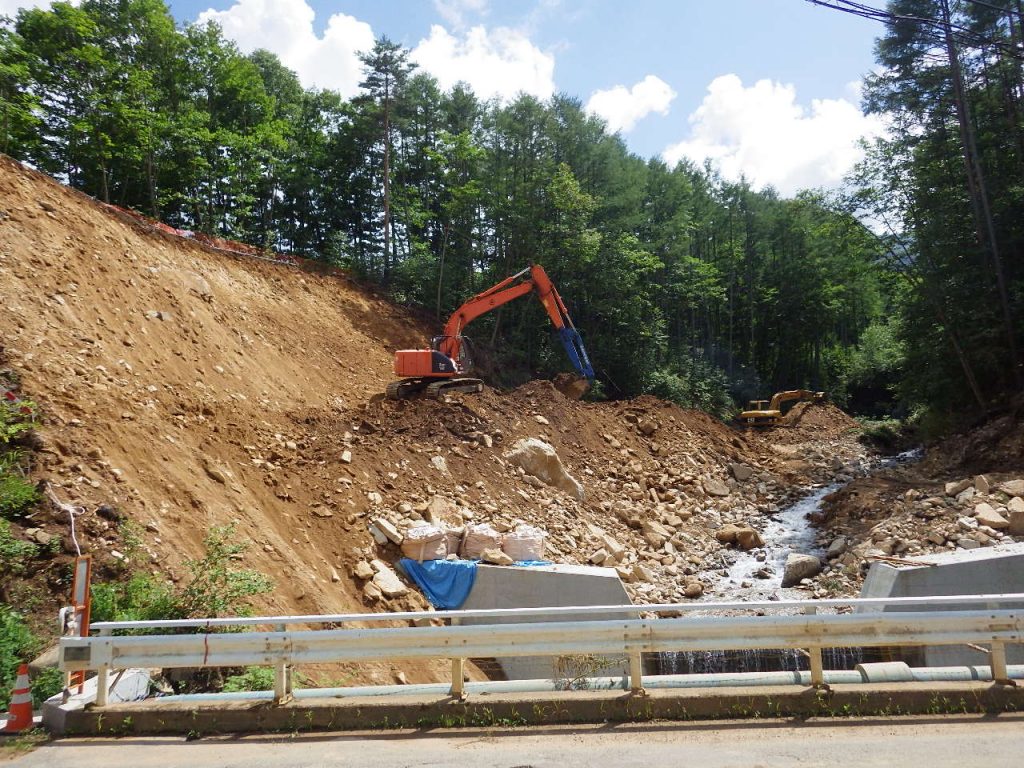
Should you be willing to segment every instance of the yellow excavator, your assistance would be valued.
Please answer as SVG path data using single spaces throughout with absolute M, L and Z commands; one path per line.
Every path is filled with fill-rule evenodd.
M 782 423 L 783 415 L 780 408 L 784 403 L 795 400 L 805 402 L 819 403 L 825 400 L 825 392 L 815 392 L 799 389 L 801 390 L 791 390 L 775 393 L 770 401 L 764 400 L 749 401 L 750 408 L 740 413 L 737 418 L 740 423 L 750 426 L 775 426 Z

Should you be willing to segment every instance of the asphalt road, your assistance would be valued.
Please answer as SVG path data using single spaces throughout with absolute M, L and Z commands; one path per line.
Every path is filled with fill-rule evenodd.
M 956 716 L 834 720 L 627 724 L 603 726 L 334 733 L 287 736 L 262 735 L 207 738 L 189 742 L 177 737 L 146 737 L 115 739 L 68 739 L 55 741 L 8 764 L 14 768 L 48 768 L 61 765 L 79 768 L 267 768 L 475 765 L 484 768 L 617 768 L 621 766 L 736 766 L 766 768 L 777 766 L 842 766 L 846 768 L 869 768 L 873 766 L 924 766 L 928 768 L 984 766 L 994 768 L 1024 765 L 1024 714 L 992 716 Z

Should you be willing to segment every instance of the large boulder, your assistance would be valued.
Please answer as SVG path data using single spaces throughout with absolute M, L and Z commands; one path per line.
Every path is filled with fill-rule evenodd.
M 1024 510 L 1012 509 L 1009 512 L 1008 526 L 1006 530 L 1007 533 L 1014 536 L 1024 536 Z
M 643 523 L 642 532 L 645 539 L 652 548 L 659 548 L 672 536 L 671 532 L 660 523 L 653 520 L 648 520 Z
M 740 526 L 730 523 L 715 532 L 715 537 L 721 544 L 732 544 L 743 550 L 747 551 L 765 546 L 760 534 L 754 529 L 749 526 Z
M 1000 484 L 997 489 L 1011 496 L 1024 497 L 1024 479 L 1015 479 Z
M 376 586 L 384 596 L 391 598 L 404 596 L 408 592 L 408 588 L 390 568 L 382 564 L 370 583 Z
M 566 471 L 554 448 L 550 445 L 536 438 L 528 438 L 517 441 L 504 457 L 513 464 L 522 468 L 527 474 L 535 476 L 546 484 L 560 489 L 582 501 L 584 497 L 584 490 L 581 484 Z
M 826 559 L 832 559 L 837 558 L 846 552 L 848 545 L 848 541 L 846 537 L 840 536 L 833 540 L 830 544 L 826 553 Z
M 821 561 L 816 557 L 811 555 L 795 553 L 790 553 L 786 559 L 782 584 L 783 589 L 799 584 L 802 579 L 811 578 L 819 573 L 822 568 Z
M 740 482 L 744 482 L 750 479 L 753 474 L 754 469 L 747 465 L 738 463 L 731 463 L 729 466 L 730 471 L 735 479 Z

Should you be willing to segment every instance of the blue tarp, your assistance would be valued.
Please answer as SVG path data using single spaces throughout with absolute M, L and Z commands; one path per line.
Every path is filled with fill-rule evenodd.
M 400 566 L 419 587 L 433 606 L 439 609 L 459 609 L 467 598 L 475 581 L 477 561 L 471 560 L 429 560 L 422 562 L 403 557 L 400 561 Z

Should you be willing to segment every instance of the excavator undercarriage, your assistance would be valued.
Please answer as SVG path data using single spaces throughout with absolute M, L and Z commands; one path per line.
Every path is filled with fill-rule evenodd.
M 427 397 L 438 399 L 444 395 L 452 392 L 477 393 L 483 391 L 483 380 L 473 378 L 461 378 L 437 380 L 420 378 L 410 378 L 388 383 L 386 390 L 386 394 L 389 399 L 404 399 L 422 391 Z

